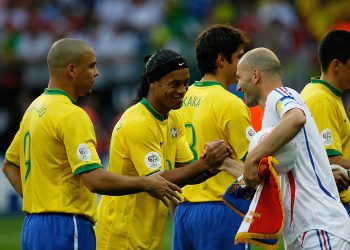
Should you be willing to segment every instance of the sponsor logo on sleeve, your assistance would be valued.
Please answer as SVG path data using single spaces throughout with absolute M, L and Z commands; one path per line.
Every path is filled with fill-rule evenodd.
M 249 141 L 251 141 L 251 140 L 254 136 L 256 133 L 254 129 L 250 126 L 248 128 L 247 126 L 246 132 L 246 136 Z
M 154 152 L 149 152 L 145 157 L 144 161 L 146 166 L 151 169 L 154 170 L 158 169 L 161 165 L 161 158 L 159 154 L 160 153 Z
M 331 130 L 328 128 L 326 129 L 321 132 L 321 136 L 324 146 L 329 146 L 333 144 L 333 139 Z
M 80 143 L 77 149 L 77 155 L 80 160 L 85 161 L 90 161 L 91 159 L 91 152 L 87 145 L 84 143 L 81 144 Z

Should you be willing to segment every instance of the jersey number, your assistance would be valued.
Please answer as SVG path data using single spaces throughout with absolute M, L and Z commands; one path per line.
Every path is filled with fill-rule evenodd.
M 31 169 L 31 156 L 30 152 L 31 148 L 31 138 L 30 133 L 31 132 L 27 131 L 24 136 L 24 157 L 26 170 L 25 177 L 25 181 L 26 181 L 30 173 Z
M 191 144 L 189 146 L 192 152 L 194 159 L 194 160 L 198 160 L 198 155 L 195 148 L 196 144 L 196 133 L 194 128 L 192 124 L 193 123 L 185 123 L 185 128 L 187 129 L 188 127 L 191 131 L 191 135 L 192 137 Z

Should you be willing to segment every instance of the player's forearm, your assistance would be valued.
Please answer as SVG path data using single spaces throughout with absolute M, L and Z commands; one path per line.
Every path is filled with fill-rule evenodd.
M 302 110 L 296 108 L 290 110 L 284 114 L 281 120 L 275 127 L 266 139 L 261 142 L 257 147 L 252 150 L 252 154 L 254 154 L 254 159 L 260 160 L 264 157 L 271 155 L 279 149 L 289 141 L 296 136 L 303 127 L 306 121 L 306 118 Z
M 132 194 L 144 191 L 146 191 L 146 177 L 139 177 L 125 176 L 112 173 L 105 171 L 102 169 L 96 169 L 96 170 L 85 173 L 81 175 L 82 179 L 84 183 L 90 191 L 94 193 L 98 193 L 104 195 L 123 195 Z
M 13 164 L 12 164 L 5 159 L 4 161 L 3 170 L 3 171 L 10 183 L 18 194 L 23 198 L 22 187 L 20 172 L 20 168 L 17 166 Z
M 329 157 L 329 160 L 330 164 L 337 164 L 346 169 L 350 169 L 350 160 L 345 158 L 341 156 L 331 156 L 333 157 Z
M 193 162 L 185 166 L 180 168 L 176 168 L 168 171 L 165 171 L 162 176 L 163 177 L 169 181 L 176 184 L 181 187 L 188 184 L 192 184 L 193 180 L 200 176 L 211 168 L 208 166 L 204 159 L 200 159 L 198 160 Z M 204 179 L 200 181 L 203 181 L 207 178 L 204 178 Z
M 219 170 L 224 171 L 228 173 L 234 177 L 237 178 L 242 175 L 244 171 L 244 167 L 242 163 L 240 162 L 238 162 L 232 159 L 228 158 L 223 163 L 219 168 Z

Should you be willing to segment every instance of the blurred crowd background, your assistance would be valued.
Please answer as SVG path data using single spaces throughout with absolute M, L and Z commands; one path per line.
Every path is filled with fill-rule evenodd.
M 250 40 L 249 48 L 264 46 L 274 51 L 281 60 L 283 67 L 283 80 L 286 85 L 300 91 L 312 76 L 320 75 L 317 59 L 317 51 L 318 43 L 329 30 L 338 28 L 350 30 L 350 0 L 344 0 L 216 0 L 0 0 L 0 161 L 4 156 L 5 152 L 17 130 L 22 116 L 30 102 L 41 93 L 48 83 L 48 72 L 46 64 L 46 57 L 48 50 L 54 41 L 63 37 L 80 38 L 90 43 L 95 50 L 100 73 L 92 95 L 82 98 L 78 102 L 89 114 L 94 124 L 98 142 L 98 150 L 104 162 L 107 162 L 109 142 L 111 131 L 117 119 L 135 96 L 143 69 L 143 57 L 160 48 L 170 48 L 182 54 L 189 62 L 192 81 L 200 79 L 195 60 L 195 38 L 201 30 L 213 23 L 229 23 L 245 31 Z M 0 212 L 12 207 L 16 210 L 17 198 L 0 197 Z M 9 188 L 3 176 L 0 176 L 0 191 Z M 344 97 L 345 103 L 350 98 Z

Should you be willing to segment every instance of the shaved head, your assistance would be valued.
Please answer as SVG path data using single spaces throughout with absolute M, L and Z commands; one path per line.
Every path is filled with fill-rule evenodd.
M 240 65 L 249 70 L 252 70 L 258 68 L 263 72 L 268 73 L 266 74 L 270 76 L 277 75 L 281 76 L 281 64 L 279 60 L 275 54 L 270 50 L 266 48 L 257 48 L 249 51 L 245 53 L 242 57 L 239 62 Z
M 70 64 L 70 63 L 78 65 L 84 60 L 84 56 L 85 52 L 92 49 L 90 45 L 83 41 L 76 39 L 66 38 L 57 41 L 53 44 L 48 53 L 47 62 L 50 74 L 55 74 L 59 72 Z

